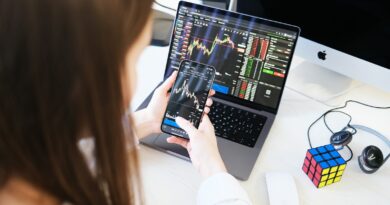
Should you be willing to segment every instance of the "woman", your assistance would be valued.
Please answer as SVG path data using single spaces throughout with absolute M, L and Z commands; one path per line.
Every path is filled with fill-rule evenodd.
M 126 112 L 135 88 L 135 65 L 142 50 L 148 45 L 151 35 L 151 0 L 68 0 L 64 1 L 44 0 L 0 0 L 0 198 L 0 204 L 95 204 L 107 205 L 142 204 L 142 190 L 136 146 L 138 139 L 155 132 L 160 132 L 159 128 L 169 95 L 168 91 L 175 79 L 175 73 L 157 89 L 150 104 L 146 109 L 127 115 Z M 195 167 L 205 179 L 199 192 L 198 204 L 250 204 L 247 196 L 235 179 L 228 174 L 218 151 L 213 128 L 206 114 L 199 128 L 195 129 L 189 122 L 183 119 L 177 119 L 177 123 L 190 134 L 190 141 L 172 137 L 168 141 L 186 147 Z M 225 194 L 219 192 L 217 185 L 224 186 Z M 212 104 L 211 99 L 207 103 L 208 107 Z

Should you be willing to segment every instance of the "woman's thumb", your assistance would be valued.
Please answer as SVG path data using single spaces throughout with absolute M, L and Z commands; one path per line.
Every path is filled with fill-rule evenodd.
M 197 130 L 189 121 L 181 117 L 176 117 L 175 120 L 176 122 L 179 126 L 181 128 L 185 131 L 187 132 L 187 133 L 190 137 L 191 139 L 191 136 L 195 134 Z

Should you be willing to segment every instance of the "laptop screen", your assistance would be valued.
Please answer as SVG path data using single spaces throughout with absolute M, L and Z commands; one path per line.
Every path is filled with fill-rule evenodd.
M 213 87 L 219 96 L 223 96 L 242 104 L 251 105 L 259 105 L 277 110 L 297 39 L 299 35 L 299 28 L 285 24 L 218 9 L 185 2 L 180 2 L 178 9 L 172 36 L 165 77 L 169 75 L 174 69 L 178 69 L 181 61 L 187 59 L 213 66 L 217 70 Z

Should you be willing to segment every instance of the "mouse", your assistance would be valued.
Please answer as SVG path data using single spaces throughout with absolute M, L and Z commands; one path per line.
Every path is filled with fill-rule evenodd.
M 294 179 L 290 173 L 286 172 L 267 172 L 265 175 L 267 187 L 268 194 L 270 205 L 299 205 L 299 199 L 297 190 L 296 185 Z

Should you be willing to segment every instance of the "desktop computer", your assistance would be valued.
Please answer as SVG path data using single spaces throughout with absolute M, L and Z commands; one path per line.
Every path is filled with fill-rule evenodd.
M 291 80 L 287 82 L 287 86 L 294 90 L 320 101 L 325 101 L 358 85 L 359 81 L 390 92 L 390 54 L 388 50 L 390 46 L 390 17 L 385 5 L 386 1 L 370 0 L 353 1 L 345 0 L 328 0 L 323 2 L 298 0 L 293 1 L 287 0 L 236 0 L 235 5 L 236 11 L 301 26 L 302 31 L 296 49 L 296 55 L 306 60 L 291 70 L 290 76 Z

